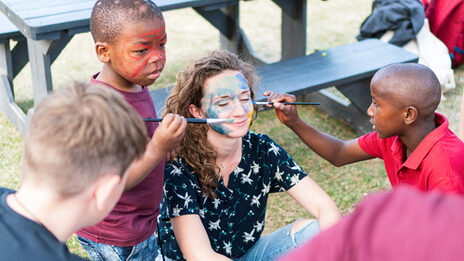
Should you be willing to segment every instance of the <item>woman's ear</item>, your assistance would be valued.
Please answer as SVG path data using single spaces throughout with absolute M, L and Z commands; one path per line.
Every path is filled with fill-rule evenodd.
M 98 42 L 98 40 L 95 44 L 95 48 L 97 57 L 99 61 L 103 63 L 107 63 L 111 60 L 110 57 L 109 51 L 109 47 L 108 43 L 102 42 Z
M 410 125 L 413 123 L 414 123 L 418 116 L 418 109 L 413 106 L 409 106 L 405 109 L 404 114 L 404 122 L 406 125 Z
M 206 118 L 202 110 L 196 106 L 192 104 L 190 104 L 189 107 L 189 112 L 194 116 L 192 117 L 199 118 Z

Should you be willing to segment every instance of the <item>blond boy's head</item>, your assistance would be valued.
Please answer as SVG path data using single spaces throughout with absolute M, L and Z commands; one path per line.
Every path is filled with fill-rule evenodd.
M 23 184 L 27 183 L 50 188 L 57 194 L 65 198 L 78 194 L 103 175 L 110 173 L 123 177 L 126 170 L 133 160 L 137 158 L 144 152 L 147 141 L 146 129 L 140 116 L 129 106 L 121 95 L 110 88 L 96 85 L 87 85 L 75 82 L 74 85 L 58 89 L 44 99 L 36 108 L 29 125 L 25 140 L 24 153 L 22 163 Z

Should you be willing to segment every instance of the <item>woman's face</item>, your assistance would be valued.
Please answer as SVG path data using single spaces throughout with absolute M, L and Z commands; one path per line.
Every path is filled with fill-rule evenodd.
M 231 119 L 231 121 L 226 123 L 209 125 L 213 130 L 221 134 L 233 137 L 243 137 L 246 133 L 251 122 L 251 118 L 253 113 L 253 107 L 251 97 L 251 93 L 246 79 L 239 71 L 227 70 L 219 74 L 209 78 L 205 81 L 204 92 L 204 96 L 202 99 L 202 110 L 207 118 Z

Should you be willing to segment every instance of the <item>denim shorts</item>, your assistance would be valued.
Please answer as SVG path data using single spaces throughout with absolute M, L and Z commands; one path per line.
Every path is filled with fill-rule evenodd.
M 85 249 L 89 256 L 93 261 L 159 261 L 163 260 L 159 250 L 157 240 L 157 236 L 154 234 L 149 237 L 149 238 L 142 242 L 134 246 L 124 247 L 117 246 L 100 243 L 95 242 L 77 235 L 77 238 L 82 247 Z
M 275 260 L 311 239 L 320 232 L 319 221 L 314 220 L 303 227 L 298 231 L 291 235 L 291 230 L 292 226 L 296 221 L 272 233 L 261 238 L 242 256 L 238 258 L 232 258 L 236 261 L 259 261 L 264 260 L 268 261 Z

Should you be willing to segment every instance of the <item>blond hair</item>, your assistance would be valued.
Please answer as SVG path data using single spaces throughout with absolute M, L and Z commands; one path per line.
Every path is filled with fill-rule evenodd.
M 44 99 L 35 109 L 26 134 L 22 164 L 23 182 L 32 182 L 44 184 L 55 189 L 58 194 L 64 197 L 68 197 L 79 193 L 103 174 L 110 173 L 122 176 L 132 161 L 143 154 L 147 141 L 147 137 L 145 125 L 138 114 L 125 100 L 119 93 L 107 87 L 95 85 L 88 85 L 76 82 L 71 86 L 63 87 L 58 89 Z
M 240 60 L 235 54 L 225 51 L 216 50 L 209 53 L 204 57 L 190 62 L 185 71 L 178 74 L 176 84 L 173 88 L 169 97 L 166 103 L 166 113 L 174 113 L 179 114 L 185 117 L 193 117 L 189 110 L 189 105 L 192 104 L 199 108 L 202 107 L 201 100 L 203 97 L 203 89 L 205 81 L 209 78 L 219 74 L 226 70 L 236 70 L 243 74 L 247 81 L 251 92 L 251 99 L 255 98 L 253 88 L 257 83 L 258 79 L 253 66 Z M 208 130 L 208 126 L 199 124 L 189 124 L 180 146 L 180 150 L 178 156 L 186 161 L 193 169 L 199 181 L 202 193 L 213 198 L 216 196 L 215 192 L 217 184 L 219 168 L 216 163 L 216 154 L 212 147 L 208 142 L 206 136 Z

